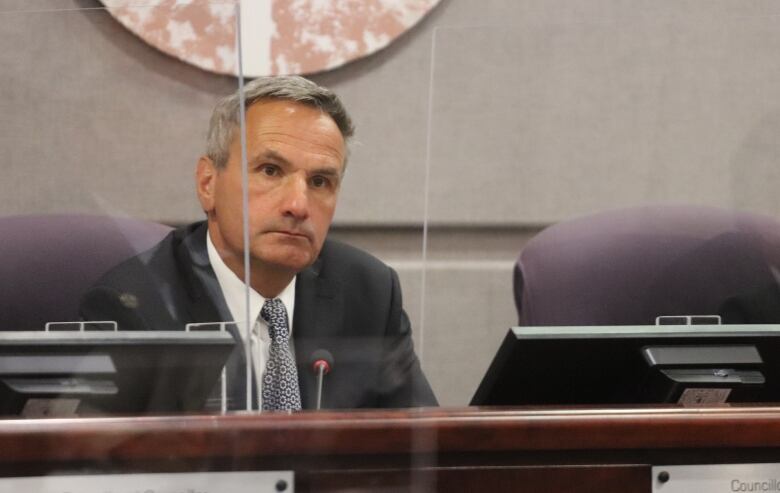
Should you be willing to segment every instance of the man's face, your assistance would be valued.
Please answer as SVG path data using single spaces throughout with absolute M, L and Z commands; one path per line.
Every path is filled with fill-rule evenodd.
M 254 103 L 246 112 L 250 253 L 252 265 L 271 272 L 296 273 L 313 263 L 320 251 L 334 214 L 345 161 L 345 142 L 335 122 L 324 112 L 302 104 L 284 100 L 268 100 Z M 236 130 L 232 141 L 227 166 L 217 170 L 208 158 L 201 158 L 198 168 L 198 193 L 201 203 L 209 218 L 209 229 L 214 243 L 227 265 L 234 270 L 243 263 L 242 180 L 240 131 Z

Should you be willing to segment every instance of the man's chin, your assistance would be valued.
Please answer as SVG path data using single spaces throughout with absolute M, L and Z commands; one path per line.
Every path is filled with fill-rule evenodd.
M 294 253 L 296 254 L 268 255 L 258 256 L 254 259 L 260 264 L 273 269 L 281 271 L 288 271 L 296 274 L 311 265 L 315 257 L 311 254 Z

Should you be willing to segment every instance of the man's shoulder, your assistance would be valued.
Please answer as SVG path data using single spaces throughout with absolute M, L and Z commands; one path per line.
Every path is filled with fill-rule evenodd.
M 184 242 L 188 241 L 198 232 L 199 228 L 204 227 L 203 223 L 196 223 L 173 230 L 169 233 L 158 243 L 149 249 L 127 259 L 118 264 L 102 275 L 95 285 L 114 286 L 118 284 L 130 284 L 146 283 L 156 278 L 174 275 L 177 270 L 177 259 L 181 254 L 181 246 Z
M 192 303 L 188 301 L 191 291 L 192 269 L 184 266 L 192 256 L 185 244 L 192 241 L 193 232 L 197 230 L 197 225 L 191 225 L 171 232 L 155 246 L 124 261 L 108 271 L 84 293 L 81 299 L 79 311 L 83 320 L 114 320 L 122 330 L 148 330 L 161 327 L 174 327 L 179 328 L 192 321 L 189 312 Z
M 320 279 L 333 282 L 340 286 L 348 296 L 356 296 L 365 302 L 380 306 L 392 297 L 397 295 L 400 289 L 398 276 L 392 268 L 376 257 L 356 247 L 334 240 L 328 240 L 323 246 L 318 262 L 314 269 Z
M 391 271 L 390 267 L 373 255 L 361 249 L 338 240 L 328 238 L 323 245 L 319 258 L 319 262 L 323 271 L 337 270 L 341 272 L 354 273 L 363 273 L 379 275 L 388 275 Z

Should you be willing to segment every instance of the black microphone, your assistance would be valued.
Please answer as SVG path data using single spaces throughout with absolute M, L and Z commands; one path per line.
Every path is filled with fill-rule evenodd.
M 325 375 L 331 372 L 334 362 L 332 354 L 328 351 L 324 349 L 318 349 L 312 353 L 310 359 L 311 367 L 317 378 L 316 410 L 321 410 L 321 403 L 324 375 Z

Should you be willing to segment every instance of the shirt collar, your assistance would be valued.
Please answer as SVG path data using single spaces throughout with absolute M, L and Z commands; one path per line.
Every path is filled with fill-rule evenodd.
M 230 312 L 234 321 L 240 322 L 246 319 L 246 292 L 247 286 L 224 262 L 218 253 L 212 241 L 210 231 L 207 235 L 207 250 L 209 261 L 215 274 Z M 277 297 L 284 305 L 287 312 L 290 333 L 292 334 L 296 278 L 294 277 L 291 282 L 287 285 Z M 258 319 L 262 307 L 266 300 L 262 295 L 249 286 L 249 312 L 250 320 L 254 322 Z

